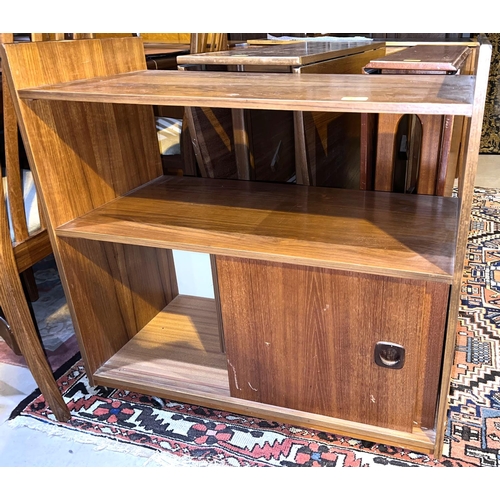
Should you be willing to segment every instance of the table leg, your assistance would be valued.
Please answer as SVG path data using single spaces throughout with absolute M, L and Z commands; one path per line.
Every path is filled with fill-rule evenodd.
M 297 184 L 310 185 L 311 181 L 308 169 L 307 158 L 306 143 L 304 119 L 304 113 L 300 111 L 293 111 L 294 121 L 294 130 L 295 154 L 296 172 Z
M 253 158 L 250 149 L 250 143 L 246 124 L 245 109 L 231 109 L 235 152 L 235 157 L 237 169 L 238 179 L 245 180 L 252 180 L 255 176 L 255 168 Z

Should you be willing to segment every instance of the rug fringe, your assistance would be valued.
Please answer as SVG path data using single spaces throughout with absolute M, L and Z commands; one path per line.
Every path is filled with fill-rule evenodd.
M 208 467 L 217 465 L 204 462 L 200 462 L 193 460 L 188 457 L 179 457 L 169 453 L 155 450 L 148 450 L 132 444 L 122 443 L 111 438 L 104 438 L 83 433 L 80 431 L 63 428 L 51 423 L 38 421 L 30 417 L 20 416 L 8 421 L 4 423 L 13 429 L 23 427 L 41 432 L 49 436 L 59 437 L 76 443 L 93 445 L 93 450 L 98 452 L 103 450 L 117 452 L 132 455 L 138 458 L 143 458 L 147 459 L 143 466 L 171 466 L 194 467 Z

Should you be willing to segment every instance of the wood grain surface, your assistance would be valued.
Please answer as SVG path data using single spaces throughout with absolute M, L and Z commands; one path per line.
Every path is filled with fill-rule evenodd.
M 131 339 L 178 295 L 173 258 L 170 250 L 71 239 L 67 241 L 59 239 L 60 256 L 63 263 L 62 269 L 69 285 L 74 315 L 83 334 L 80 339 L 80 347 L 86 363 L 86 368 L 91 381 L 93 373 Z
M 254 65 L 301 66 L 314 63 L 328 59 L 359 53 L 367 50 L 384 47 L 384 42 L 360 41 L 356 42 L 299 42 L 290 44 L 255 47 L 251 46 L 222 51 L 183 55 L 178 57 L 177 61 L 179 65 L 190 64 L 197 64 L 246 65 Z
M 394 276 L 424 278 L 450 283 L 453 266 L 457 205 L 457 199 L 392 194 L 277 184 L 195 178 L 163 177 L 128 195 L 117 199 L 57 229 L 60 236 L 198 251 L 221 255 L 238 256 L 340 269 L 355 269 L 362 272 L 373 272 Z
M 314 268 L 223 257 L 217 257 L 217 265 L 231 396 L 408 432 L 424 418 L 427 423 L 434 420 L 449 286 L 415 280 L 403 280 Z M 405 348 L 405 364 L 401 370 L 382 368 L 374 363 L 374 345 L 381 340 L 401 345 Z M 430 398 L 434 404 L 427 405 L 425 417 L 415 405 L 419 391 L 427 382 L 423 396 L 426 401 Z
M 142 41 L 136 37 L 118 39 L 86 40 L 5 45 L 5 60 L 11 63 L 8 77 L 13 80 L 16 90 L 13 96 L 22 118 L 20 125 L 36 184 L 51 225 L 56 226 L 88 211 L 160 175 L 162 169 L 152 108 L 148 106 L 33 101 L 27 104 L 17 100 L 17 89 L 27 86 L 89 78 L 145 68 L 145 62 Z M 76 197 L 74 191 L 76 186 L 80 188 Z M 33 71 L 24 71 L 28 65 Z
M 213 299 L 179 295 L 149 323 L 128 343 L 96 372 L 95 376 L 99 383 L 108 383 L 112 379 L 126 380 L 128 378 L 145 383 L 148 377 L 153 385 L 162 385 L 165 389 L 182 394 L 213 394 L 221 396 L 229 396 L 229 387 L 226 360 L 220 349 L 216 307 Z M 145 384 L 144 391 L 148 394 L 148 388 Z
M 413 450 L 429 453 L 433 450 L 433 433 L 414 426 L 409 433 L 308 412 L 231 397 L 229 391 L 229 376 L 225 356 L 217 352 L 217 315 L 214 300 L 187 296 L 178 296 L 121 350 L 92 375 L 99 385 L 137 391 L 153 395 L 226 410 L 267 419 L 348 435 L 361 439 L 369 439 L 399 446 L 403 445 Z
M 491 47 L 479 50 L 478 77 L 429 75 L 323 75 L 145 71 L 142 42 L 110 40 L 4 45 L 2 55 L 21 125 L 49 221 L 49 231 L 77 327 L 91 381 L 162 395 L 185 393 L 184 401 L 211 402 L 220 407 L 323 429 L 441 454 L 463 264 Z M 161 164 L 156 153 L 151 104 L 282 110 L 472 116 L 459 185 L 459 198 L 353 191 L 237 181 L 161 177 Z M 221 311 L 230 370 L 212 361 L 217 357 L 193 354 L 201 348 L 183 350 L 185 340 L 174 336 L 176 362 L 154 358 L 155 350 L 139 346 L 140 330 L 154 324 L 177 293 L 170 248 L 189 249 L 216 255 Z M 407 370 L 400 381 L 395 370 L 376 371 L 361 355 L 385 332 L 408 349 Z M 178 391 L 168 374 L 192 372 L 210 388 L 197 392 L 195 379 L 180 382 Z M 232 366 L 248 393 L 242 398 L 227 395 L 228 383 L 238 392 Z M 220 351 L 216 309 L 213 305 L 213 346 Z M 435 438 L 432 430 L 440 374 L 441 380 Z M 442 332 L 446 321 L 447 334 L 441 374 Z M 279 346 L 271 355 L 266 352 L 269 335 Z M 144 370 L 127 370 L 135 360 L 144 362 Z M 239 343 L 251 349 L 244 354 L 230 347 Z M 264 392 L 263 400 L 251 401 L 256 389 Z M 96 373 L 108 362 L 112 374 Z M 361 383 L 346 375 L 346 363 Z M 277 374 L 261 371 L 273 366 Z M 79 134 L 66 130 L 74 125 Z M 451 283 L 450 306 L 446 306 Z
M 408 72 L 417 71 L 429 71 L 445 73 L 446 72 L 455 72 L 459 70 L 470 53 L 470 49 L 466 46 L 456 45 L 417 45 L 385 56 L 377 58 L 371 61 L 365 66 L 365 70 L 374 69 L 383 71 L 392 70 L 396 70 Z
M 474 81 L 470 76 L 444 76 L 422 75 L 416 80 L 413 75 L 353 75 L 245 73 L 178 71 L 162 71 L 150 70 L 127 73 L 94 79 L 57 84 L 36 88 L 36 84 L 23 86 L 18 93 L 22 99 L 41 99 L 61 101 L 70 101 L 215 107 L 309 111 L 391 112 L 439 114 L 461 114 L 470 116 Z
M 143 43 L 139 38 L 131 38 L 14 44 L 2 45 L 2 59 L 16 109 L 20 127 L 43 208 L 51 241 L 81 350 L 89 375 L 120 348 L 176 295 L 175 275 L 168 262 L 172 255 L 169 251 L 77 241 L 67 244 L 55 236 L 53 228 L 163 174 L 152 108 L 148 106 L 33 101 L 29 104 L 19 100 L 17 91 L 21 87 L 107 76 L 117 73 L 145 69 Z

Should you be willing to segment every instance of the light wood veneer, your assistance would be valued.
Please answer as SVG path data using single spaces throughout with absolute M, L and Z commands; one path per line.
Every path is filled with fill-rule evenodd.
M 178 397 L 183 394 L 229 396 L 229 385 L 225 355 L 220 350 L 217 314 L 214 300 L 204 298 L 179 295 L 162 311 L 142 329 L 121 349 L 97 370 L 94 375 L 96 382 L 105 385 L 113 380 L 118 380 L 125 384 L 131 382 L 140 383 L 143 389 L 151 387 L 161 388 Z
M 116 199 L 58 228 L 56 232 L 58 236 L 205 252 L 221 255 L 246 257 L 273 261 L 376 273 L 381 275 L 426 279 L 450 283 L 453 269 L 458 203 L 457 199 L 392 194 L 264 183 L 166 176 L 162 177 L 127 195 Z

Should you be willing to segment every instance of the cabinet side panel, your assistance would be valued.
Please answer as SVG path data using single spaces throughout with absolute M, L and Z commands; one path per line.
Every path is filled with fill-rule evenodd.
M 52 227 L 56 227 L 97 207 L 161 175 L 162 171 L 153 116 L 151 107 L 144 106 L 117 105 L 94 103 L 74 103 L 33 101 L 22 105 L 26 119 L 25 126 L 32 158 L 32 167 Z
M 425 328 L 430 322 L 431 308 L 426 307 L 426 283 L 421 281 L 404 280 L 352 273 L 231 258 L 217 257 L 217 263 L 231 392 L 236 397 L 408 432 L 414 427 L 414 413 L 419 387 L 428 377 L 437 378 L 441 366 L 422 365 L 421 345 L 427 341 Z M 380 340 L 402 345 L 405 349 L 405 363 L 402 369 L 391 369 L 378 366 L 373 359 L 375 346 Z M 444 328 L 442 323 L 439 327 L 442 339 Z
M 85 335 L 78 335 L 81 351 L 90 375 L 121 348 L 142 328 L 162 310 L 178 294 L 171 251 L 152 248 L 85 240 L 59 238 L 60 254 L 72 299 L 73 318 L 77 333 L 85 331 Z
M 20 127 L 39 193 L 48 214 L 49 226 L 54 227 L 73 219 L 162 174 L 162 169 L 152 107 L 78 102 L 70 103 L 36 100 L 20 101 L 17 92 L 23 88 L 90 78 L 109 76 L 122 72 L 146 69 L 142 41 L 123 40 L 87 40 L 17 44 L 5 46 L 6 72 L 15 103 Z
M 176 289 L 175 274 L 168 272 L 167 291 L 153 280 L 151 293 L 140 279 L 148 280 L 154 275 L 156 267 L 168 257 L 160 257 L 151 250 L 130 250 L 116 245 L 94 242 L 65 242 L 55 237 L 55 228 L 161 175 L 162 169 L 152 107 L 78 102 L 69 103 L 38 100 L 21 101 L 18 96 L 19 89 L 92 78 L 100 78 L 120 73 L 147 69 L 142 41 L 135 38 L 8 44 L 2 47 L 2 70 L 7 78 L 16 109 L 18 121 L 62 281 L 89 376 L 160 310 L 168 303 L 169 297 Z

